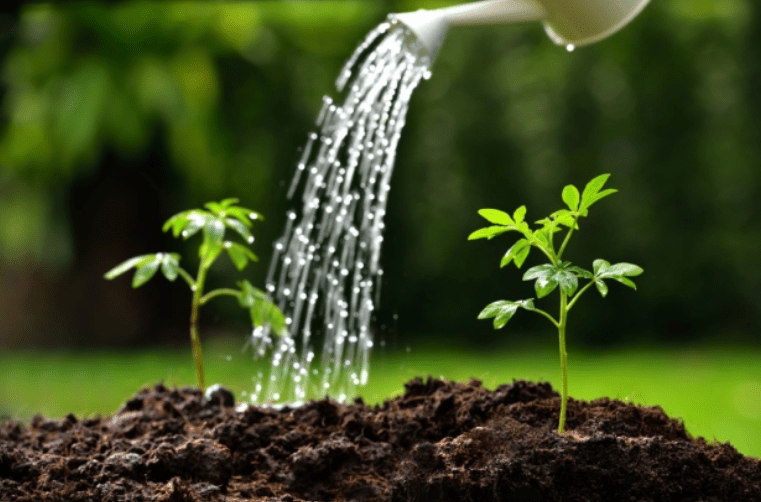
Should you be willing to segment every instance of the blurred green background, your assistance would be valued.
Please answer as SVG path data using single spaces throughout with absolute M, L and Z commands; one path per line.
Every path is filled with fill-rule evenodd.
M 497 299 L 525 298 L 534 292 L 514 268 L 499 269 L 499 260 L 512 241 L 506 237 L 468 243 L 467 234 L 484 225 L 476 210 L 487 206 L 511 211 L 525 203 L 533 220 L 559 208 L 564 184 L 582 185 L 597 174 L 612 173 L 609 184 L 621 192 L 596 206 L 569 248 L 567 258 L 586 268 L 596 258 L 637 263 L 645 269 L 637 292 L 613 284 L 606 300 L 592 293 L 576 306 L 569 325 L 569 350 L 585 354 L 622 354 L 631 346 L 649 346 L 632 378 L 648 378 L 667 395 L 682 392 L 687 383 L 671 380 L 649 363 L 680 364 L 681 358 L 652 354 L 698 350 L 707 358 L 729 345 L 745 372 L 725 381 L 728 413 L 743 414 L 731 396 L 761 403 L 761 315 L 761 4 L 753 0 L 655 0 L 629 27 L 607 40 L 569 53 L 551 43 L 538 24 L 452 29 L 428 79 L 415 92 L 392 181 L 382 258 L 385 274 L 374 329 L 394 363 L 441 350 L 457 361 L 455 347 L 480 354 L 513 353 L 539 339 L 550 344 L 542 357 L 555 366 L 554 332 L 544 319 L 523 313 L 500 333 L 475 317 L 484 305 Z M 30 4 L 0 13 L 0 346 L 4 393 L 18 393 L 44 351 L 187 349 L 188 290 L 160 279 L 132 291 L 128 278 L 108 283 L 102 273 L 130 256 L 159 251 L 194 252 L 159 230 L 168 216 L 208 201 L 232 196 L 267 217 L 255 230 L 259 263 L 245 271 L 254 284 L 263 285 L 273 240 L 281 235 L 289 203 L 284 193 L 325 94 L 337 95 L 333 85 L 338 70 L 363 36 L 389 13 L 442 6 L 453 2 L 401 0 L 384 2 L 151 2 Z M 249 329 L 245 312 L 220 299 L 203 308 L 201 336 L 238 332 L 241 347 Z M 209 285 L 228 285 L 241 275 L 222 258 Z M 733 357 L 710 359 L 730 373 Z M 596 392 L 574 394 L 587 399 L 610 392 L 602 383 Z M 67 372 L 56 366 L 43 377 L 49 382 Z M 743 418 L 761 431 L 761 412 Z M 49 409 L 28 403 L 19 413 Z M 169 376 L 148 374 L 148 382 Z M 531 377 L 516 370 L 505 375 Z

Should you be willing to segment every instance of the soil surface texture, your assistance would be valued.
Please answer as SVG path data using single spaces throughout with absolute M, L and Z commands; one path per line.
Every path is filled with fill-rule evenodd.
M 644 408 L 605 398 L 589 402 L 569 400 L 567 431 L 561 436 L 556 430 L 561 398 L 549 385 L 517 381 L 490 391 L 474 380 L 466 384 L 430 379 L 409 381 L 404 395 L 371 408 L 359 401 L 346 405 L 325 399 L 292 409 L 250 408 L 236 412 L 232 393 L 219 388 L 207 398 L 196 388 L 169 389 L 162 384 L 138 392 L 113 416 L 80 420 L 72 415 L 58 421 L 37 416 L 27 425 L 7 420 L 0 427 L 0 501 L 251 501 L 288 502 L 315 501 L 460 501 L 761 501 L 761 461 L 739 454 L 732 446 L 691 438 L 681 422 L 670 418 L 658 407 Z

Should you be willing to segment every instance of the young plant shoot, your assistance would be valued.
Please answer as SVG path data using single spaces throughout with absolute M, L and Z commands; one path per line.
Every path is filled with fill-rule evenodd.
M 286 334 L 286 324 L 283 314 L 269 299 L 266 294 L 245 280 L 238 282 L 238 289 L 222 288 L 203 293 L 208 270 L 222 252 L 226 251 L 236 268 L 242 271 L 250 261 L 258 261 L 257 257 L 246 245 L 224 239 L 226 228 L 238 233 L 249 245 L 255 240 L 250 231 L 252 220 L 263 219 L 261 215 L 249 209 L 233 205 L 239 201 L 231 197 L 218 203 L 212 202 L 205 204 L 207 210 L 199 209 L 185 211 L 175 215 L 165 222 L 162 231 L 172 230 L 174 237 L 187 239 L 201 231 L 203 236 L 199 251 L 200 265 L 195 279 L 179 265 L 180 255 L 176 253 L 161 253 L 142 255 L 127 260 L 106 273 L 104 277 L 110 280 L 134 268 L 132 288 L 140 287 L 152 278 L 159 269 L 169 281 L 173 281 L 179 276 L 189 285 L 192 295 L 190 322 L 190 333 L 198 386 L 204 390 L 204 372 L 201 345 L 197 329 L 199 308 L 216 296 L 231 296 L 237 298 L 240 306 L 248 310 L 254 327 L 267 325 L 279 336 Z
M 588 216 L 588 208 L 601 199 L 616 192 L 615 188 L 602 190 L 610 174 L 603 174 L 588 182 L 581 196 L 576 186 L 568 185 L 562 190 L 562 199 L 569 208 L 557 211 L 537 222 L 541 227 L 533 231 L 525 221 L 526 207 L 522 205 L 511 215 L 495 209 L 481 209 L 479 214 L 494 225 L 475 231 L 469 236 L 469 240 L 485 238 L 490 239 L 505 232 L 514 231 L 523 236 L 507 252 L 501 260 L 501 268 L 513 262 L 518 269 L 526 260 L 532 247 L 539 249 L 551 262 L 527 269 L 523 277 L 524 281 L 535 280 L 536 298 L 543 298 L 559 288 L 560 299 L 559 318 L 555 318 L 544 310 L 535 307 L 533 298 L 515 301 L 500 300 L 485 307 L 479 315 L 479 319 L 493 318 L 494 329 L 500 329 L 510 320 L 518 308 L 535 312 L 545 317 L 558 329 L 562 385 L 560 414 L 558 432 L 562 434 L 565 428 L 566 410 L 568 396 L 567 377 L 566 329 L 568 313 L 584 292 L 594 285 L 603 298 L 608 294 L 608 287 L 605 280 L 612 279 L 636 290 L 635 283 L 628 278 L 642 274 L 643 269 L 630 263 L 619 263 L 612 265 L 607 261 L 598 259 L 593 262 L 593 271 L 582 269 L 562 259 L 571 236 L 578 228 L 579 218 Z M 554 234 L 563 230 L 567 230 L 559 249 L 555 247 Z M 579 279 L 589 281 L 579 289 Z

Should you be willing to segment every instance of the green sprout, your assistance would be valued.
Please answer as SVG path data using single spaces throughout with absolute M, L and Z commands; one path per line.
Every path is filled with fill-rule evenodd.
M 602 190 L 610 174 L 603 174 L 588 182 L 581 196 L 576 186 L 568 185 L 562 190 L 562 199 L 569 208 L 555 211 L 548 217 L 536 222 L 542 227 L 532 231 L 525 221 L 526 207 L 522 205 L 511 215 L 495 209 L 481 209 L 479 214 L 494 225 L 474 231 L 467 239 L 472 240 L 484 238 L 490 239 L 507 231 L 515 231 L 523 235 L 507 252 L 501 260 L 501 268 L 513 262 L 518 269 L 523 265 L 532 247 L 538 248 L 551 262 L 527 269 L 523 277 L 524 281 L 535 280 L 535 290 L 538 298 L 543 298 L 559 287 L 560 297 L 559 319 L 555 318 L 545 311 L 535 307 L 533 298 L 516 301 L 499 300 L 488 305 L 479 313 L 478 319 L 494 318 L 493 324 L 495 329 L 500 329 L 508 322 L 519 308 L 535 312 L 544 316 L 558 329 L 562 383 L 561 404 L 558 433 L 564 432 L 568 394 L 566 338 L 567 315 L 582 294 L 594 284 L 603 298 L 608 294 L 608 287 L 605 280 L 612 279 L 636 290 L 634 282 L 627 278 L 642 274 L 644 269 L 629 263 L 619 263 L 612 265 L 607 261 L 598 259 L 593 262 L 593 273 L 562 260 L 563 254 L 574 231 L 579 229 L 578 218 L 588 216 L 589 207 L 601 199 L 616 192 L 615 188 Z M 566 235 L 557 251 L 554 242 L 554 233 L 567 229 Z M 579 289 L 579 279 L 590 281 Z
M 284 315 L 270 300 L 265 292 L 252 286 L 250 282 L 244 280 L 237 283 L 239 289 L 222 288 L 203 293 L 208 270 L 222 252 L 226 251 L 236 268 L 242 271 L 250 261 L 258 261 L 257 257 L 246 245 L 224 239 L 226 228 L 238 233 L 249 245 L 255 240 L 250 231 L 252 220 L 264 220 L 260 214 L 248 209 L 234 205 L 239 199 L 229 198 L 218 203 L 210 202 L 204 205 L 209 210 L 197 209 L 177 213 L 164 223 L 163 231 L 172 230 L 174 237 L 186 239 L 202 231 L 203 239 L 199 249 L 200 265 L 195 279 L 179 265 L 180 255 L 176 253 L 160 253 L 137 256 L 123 262 L 106 273 L 104 277 L 110 280 L 135 267 L 132 288 L 140 287 L 152 278 L 159 269 L 169 281 L 173 281 L 179 276 L 186 281 L 193 293 L 190 320 L 190 333 L 198 386 L 204 390 L 204 372 L 201 345 L 197 329 L 199 308 L 216 296 L 232 296 L 237 298 L 241 307 L 249 310 L 253 327 L 268 325 L 280 337 L 287 331 Z

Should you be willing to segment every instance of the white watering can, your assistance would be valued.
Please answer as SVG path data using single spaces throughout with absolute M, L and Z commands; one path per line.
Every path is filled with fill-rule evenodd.
M 605 38 L 622 28 L 646 6 L 649 0 L 485 0 L 434 10 L 427 10 L 391 15 L 390 19 L 403 23 L 412 31 L 427 50 L 432 62 L 435 58 L 443 42 L 449 27 L 483 24 L 497 24 L 532 21 L 542 21 L 548 35 L 555 43 L 567 46 L 570 50 L 574 47 L 589 44 Z

